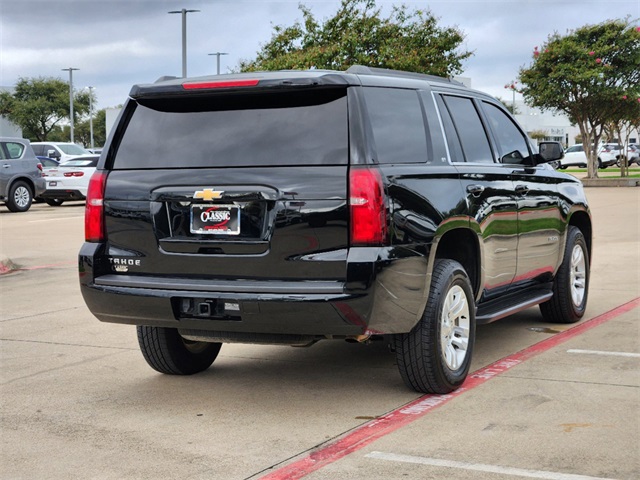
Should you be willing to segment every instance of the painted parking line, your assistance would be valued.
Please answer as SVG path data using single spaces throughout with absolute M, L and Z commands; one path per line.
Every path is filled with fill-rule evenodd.
M 640 358 L 640 353 L 623 352 L 607 351 L 584 350 L 580 349 L 569 349 L 566 353 L 579 354 L 593 355 L 608 356 L 615 356 L 636 358 Z
M 37 270 L 42 269 L 53 268 L 64 267 L 68 267 L 77 265 L 77 261 L 69 261 L 52 264 L 34 266 L 17 268 L 16 270 L 25 271 Z
M 293 480 L 301 478 L 317 470 L 365 447 L 375 441 L 415 421 L 438 407 L 522 363 L 587 331 L 634 309 L 640 306 L 640 296 L 631 301 L 546 339 L 523 350 L 500 360 L 471 374 L 459 389 L 447 395 L 425 395 L 374 420 L 357 427 L 342 437 L 314 451 L 294 462 L 279 468 L 261 477 L 262 480 Z
M 54 218 L 41 219 L 37 220 L 30 220 L 26 223 L 33 223 L 52 222 L 57 222 L 63 220 L 73 220 L 77 221 L 78 219 L 82 217 L 82 215 L 70 216 L 65 216 L 58 216 Z
M 366 455 L 366 457 L 376 459 L 406 463 L 417 464 L 455 469 L 460 469 L 478 472 L 506 475 L 549 480 L 615 480 L 602 477 L 596 477 L 573 474 L 508 467 L 475 463 L 471 463 L 423 457 L 380 452 L 375 451 Z

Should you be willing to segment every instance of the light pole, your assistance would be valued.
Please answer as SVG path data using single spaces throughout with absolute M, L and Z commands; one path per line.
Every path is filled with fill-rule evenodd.
M 90 116 L 90 144 L 92 151 L 94 148 L 94 144 L 93 123 L 93 115 L 92 94 L 92 89 L 95 87 L 90 86 L 88 87 L 90 95 L 89 98 L 90 106 L 89 104 L 90 112 L 89 110 Z
M 73 79 L 72 72 L 80 69 L 76 68 L 71 67 L 64 69 L 60 70 L 69 72 L 69 78 L 70 112 L 70 141 L 74 144 L 74 120 L 73 97 Z
M 512 90 L 512 114 L 515 115 L 516 113 L 515 99 L 515 95 L 518 90 L 516 85 L 518 81 L 512 80 L 511 82 L 505 85 L 505 89 L 509 89 Z
M 199 12 L 201 10 L 185 9 L 184 8 L 179 11 L 168 11 L 169 14 L 182 14 L 182 77 L 186 79 L 187 73 L 187 68 L 186 35 L 186 21 L 187 13 Z
M 228 53 L 222 52 L 217 52 L 213 53 L 209 53 L 208 55 L 217 57 L 217 75 L 221 74 L 220 73 L 220 56 L 223 55 L 228 55 Z

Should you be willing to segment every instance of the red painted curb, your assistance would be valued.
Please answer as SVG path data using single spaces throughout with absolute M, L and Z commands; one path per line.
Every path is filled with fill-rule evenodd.
M 459 389 L 447 395 L 425 395 L 377 419 L 357 427 L 345 436 L 329 444 L 290 464 L 273 471 L 260 478 L 264 480 L 293 480 L 301 478 L 360 449 L 418 419 L 440 406 L 537 355 L 546 351 L 614 318 L 640 306 L 640 297 L 633 300 L 614 309 L 584 322 L 500 360 L 471 374 Z
M 0 275 L 6 274 L 11 272 L 15 270 L 15 267 L 11 260 L 5 257 L 1 257 L 3 258 L 0 258 Z
M 65 267 L 74 266 L 77 262 L 73 261 L 69 261 L 52 264 L 32 266 L 30 267 L 18 267 L 14 265 L 11 261 L 12 260 L 8 260 L 0 262 L 0 275 L 6 274 L 17 271 L 28 271 L 51 268 Z

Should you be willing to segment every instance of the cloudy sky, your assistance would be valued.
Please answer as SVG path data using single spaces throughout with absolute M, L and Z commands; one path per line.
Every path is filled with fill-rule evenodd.
M 154 82 L 160 75 L 181 75 L 181 15 L 168 15 L 168 11 L 184 8 L 201 10 L 188 15 L 188 76 L 213 75 L 216 70 L 216 57 L 207 54 L 215 52 L 228 52 L 221 60 L 221 74 L 237 66 L 240 59 L 253 59 L 261 45 L 270 39 L 274 25 L 289 25 L 302 17 L 298 8 L 299 3 L 309 6 L 317 19 L 327 18 L 337 11 L 340 1 L 294 0 L 265 1 L 233 0 L 0 0 L 0 86 L 12 86 L 21 77 L 52 76 L 68 80 L 68 73 L 60 70 L 69 67 L 80 68 L 73 76 L 75 88 L 94 86 L 99 109 L 123 103 L 132 84 Z M 564 33 L 568 30 L 614 18 L 640 18 L 640 0 L 434 0 L 426 2 L 377 0 L 377 4 L 387 13 L 393 4 L 404 3 L 412 9 L 430 9 L 439 20 L 440 26 L 456 26 L 466 34 L 464 47 L 475 52 L 474 56 L 465 62 L 463 76 L 471 77 L 473 87 L 507 99 L 512 96 L 503 86 L 517 77 L 518 68 L 530 64 L 533 47 L 542 44 L 553 31 Z

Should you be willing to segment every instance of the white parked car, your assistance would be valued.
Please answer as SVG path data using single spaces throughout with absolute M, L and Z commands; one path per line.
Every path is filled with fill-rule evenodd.
M 37 156 L 43 156 L 55 159 L 62 163 L 81 156 L 89 155 L 92 153 L 83 147 L 75 143 L 67 142 L 32 142 L 32 146 Z
M 99 155 L 85 155 L 66 162 L 61 163 L 57 168 L 50 170 L 46 180 L 46 190 L 40 197 L 48 204 L 52 206 L 58 206 L 67 200 L 84 200 L 86 197 L 90 178 L 95 171 L 99 157 Z
M 567 149 L 565 152 L 565 156 L 560 161 L 559 169 L 565 169 L 571 166 L 577 166 L 583 168 L 587 168 L 587 158 L 582 144 L 575 144 Z M 603 144 L 599 147 L 598 154 L 598 167 L 603 169 L 616 164 L 620 149 L 619 144 Z

